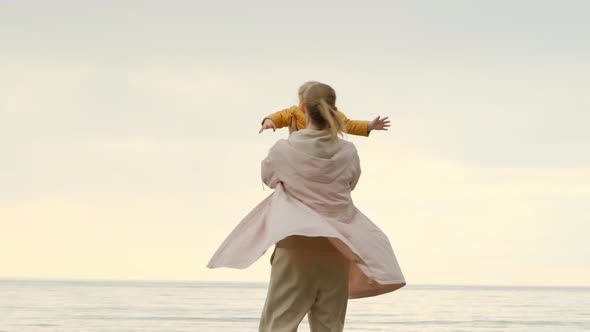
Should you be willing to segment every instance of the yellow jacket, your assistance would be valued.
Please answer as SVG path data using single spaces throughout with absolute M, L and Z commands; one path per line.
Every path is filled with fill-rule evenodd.
M 291 107 L 274 113 L 266 117 L 267 118 L 272 120 L 277 128 L 288 127 L 291 123 L 291 117 L 295 115 L 296 121 L 297 129 L 301 129 L 306 128 L 306 118 L 304 112 L 297 106 L 293 106 Z M 368 125 L 368 121 L 350 120 L 341 112 L 337 111 L 337 114 L 346 126 L 346 132 L 349 134 L 361 136 L 369 136 Z

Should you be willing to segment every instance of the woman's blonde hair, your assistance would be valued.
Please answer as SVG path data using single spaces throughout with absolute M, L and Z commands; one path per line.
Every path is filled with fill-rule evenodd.
M 302 99 L 308 118 L 317 126 L 321 129 L 329 128 L 333 139 L 337 138 L 338 134 L 341 134 L 345 132 L 345 126 L 341 119 L 337 116 L 336 112 L 337 112 L 335 104 L 336 100 L 336 94 L 333 88 L 325 84 L 317 82 L 313 82 L 313 84 L 309 84 L 311 82 L 306 82 L 300 89 L 304 88 L 303 98 Z M 304 87 L 308 83 L 308 87 Z

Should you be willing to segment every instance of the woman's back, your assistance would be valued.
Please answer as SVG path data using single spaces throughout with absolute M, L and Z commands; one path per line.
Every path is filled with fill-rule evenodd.
M 262 173 L 262 178 L 268 180 L 269 174 L 274 174 L 276 181 L 282 182 L 285 191 L 304 204 L 325 217 L 337 217 L 343 222 L 354 213 L 354 207 L 352 203 L 351 192 L 356 184 L 360 175 L 360 169 L 357 151 L 352 143 L 339 139 L 332 139 L 329 132 L 305 129 L 294 133 L 286 140 L 280 140 L 271 148 L 268 158 L 263 162 Z

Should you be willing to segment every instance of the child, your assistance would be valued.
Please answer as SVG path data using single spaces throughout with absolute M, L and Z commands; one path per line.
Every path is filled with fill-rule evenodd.
M 277 128 L 292 126 L 291 130 L 298 130 L 306 127 L 306 119 L 301 107 L 302 99 L 308 87 L 319 83 L 315 81 L 308 81 L 301 86 L 298 91 L 299 99 L 299 106 L 295 106 L 279 111 L 267 116 L 262 122 L 262 126 L 259 133 L 266 129 L 273 129 L 274 132 Z M 371 121 L 350 120 L 342 113 L 336 109 L 337 113 L 336 114 L 345 125 L 346 133 L 361 136 L 368 136 L 372 130 L 386 130 L 390 126 L 390 122 L 387 117 L 382 118 L 378 117 Z

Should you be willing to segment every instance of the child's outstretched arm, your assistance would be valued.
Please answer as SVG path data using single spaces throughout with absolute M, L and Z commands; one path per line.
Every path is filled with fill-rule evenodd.
M 348 134 L 368 137 L 372 130 L 386 130 L 390 126 L 390 122 L 387 117 L 382 118 L 379 116 L 371 121 L 351 120 L 346 117 L 343 113 L 338 111 L 339 116 L 344 123 L 346 127 Z
M 266 129 L 273 129 L 273 131 L 279 128 L 288 127 L 291 123 L 292 117 L 297 106 L 293 106 L 293 107 L 276 112 L 269 115 L 263 119 L 259 133 Z

